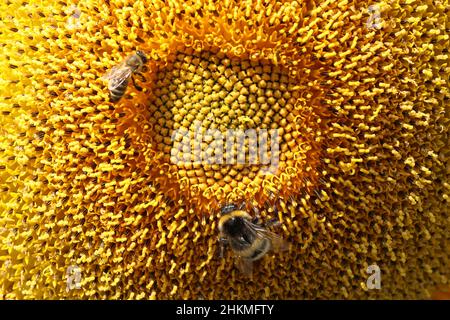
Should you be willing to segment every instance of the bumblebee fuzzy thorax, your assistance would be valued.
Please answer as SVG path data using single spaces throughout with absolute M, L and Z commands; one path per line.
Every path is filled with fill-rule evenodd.
M 228 218 L 220 227 L 220 231 L 225 235 L 231 237 L 236 237 L 244 233 L 246 227 L 242 217 L 228 217 Z
M 219 226 L 219 230 L 224 237 L 234 238 L 247 235 L 247 234 L 252 233 L 249 229 L 247 224 L 245 220 L 251 220 L 251 216 L 245 211 L 241 210 L 233 210 L 226 213 L 220 218 L 218 226 Z
M 251 220 L 251 216 L 246 212 L 242 210 L 232 210 L 225 213 L 222 210 L 222 216 L 219 221 L 218 226 L 220 232 L 226 235 L 232 236 L 229 232 L 234 233 L 240 230 L 242 232 L 245 228 L 245 224 L 244 219 Z

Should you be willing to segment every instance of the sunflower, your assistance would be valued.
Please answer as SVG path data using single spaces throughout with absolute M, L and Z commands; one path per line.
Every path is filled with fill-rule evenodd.
M 244 1 L 29 1 L 8 0 L 0 5 L 0 260 L 0 297 L 4 299 L 182 299 L 427 298 L 434 287 L 448 284 L 450 272 L 449 213 L 449 52 L 450 4 L 446 1 Z M 230 251 L 219 258 L 217 222 L 223 204 L 242 202 L 265 220 L 277 218 L 282 226 L 276 231 L 292 245 L 288 252 L 269 254 L 256 263 L 252 280 L 239 272 Z M 100 77 L 138 50 L 144 51 L 149 60 L 118 103 L 110 103 L 108 86 Z M 223 138 L 236 131 L 245 138 L 223 151 Z M 252 160 L 256 148 L 270 141 L 270 147 Z M 377 287 L 371 286 L 372 269 L 382 278 Z

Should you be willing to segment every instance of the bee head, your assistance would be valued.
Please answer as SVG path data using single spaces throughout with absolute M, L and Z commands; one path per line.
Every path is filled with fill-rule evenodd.
M 143 64 L 145 64 L 148 60 L 146 56 L 143 51 L 137 50 L 136 53 L 142 60 Z
M 232 216 L 224 222 L 223 223 L 220 228 L 223 233 L 230 237 L 236 237 L 242 234 L 246 227 L 243 217 L 236 216 Z

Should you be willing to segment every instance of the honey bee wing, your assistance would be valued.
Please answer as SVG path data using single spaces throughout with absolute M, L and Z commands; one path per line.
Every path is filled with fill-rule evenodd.
M 115 65 L 106 72 L 105 73 L 101 78 L 104 80 L 108 80 L 114 77 L 114 74 L 118 72 L 119 70 L 124 68 L 127 60 L 126 59 L 124 60 L 118 64 Z
M 251 260 L 243 258 L 239 256 L 237 256 L 236 259 L 236 265 L 240 272 L 242 272 L 245 276 L 252 277 L 253 271 L 253 263 Z
M 109 90 L 113 90 L 120 86 L 120 85 L 130 77 L 132 73 L 132 69 L 127 66 L 127 62 L 126 60 L 117 65 L 110 69 L 101 79 L 108 80 L 108 88 Z

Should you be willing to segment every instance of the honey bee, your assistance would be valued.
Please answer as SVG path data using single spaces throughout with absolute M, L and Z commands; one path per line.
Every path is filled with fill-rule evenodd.
M 221 237 L 219 240 L 222 246 L 226 244 L 230 246 L 237 259 L 236 263 L 239 270 L 248 276 L 252 276 L 253 266 L 253 262 L 260 259 L 271 250 L 276 251 L 284 251 L 288 249 L 288 245 L 281 237 L 266 229 L 277 222 L 271 221 L 265 224 L 261 223 L 260 219 L 256 217 L 252 218 L 250 214 L 243 209 L 244 205 L 238 207 L 233 204 L 229 204 L 222 207 L 221 212 L 222 215 L 219 221 L 218 226 Z
M 138 50 L 133 54 L 127 57 L 119 64 L 110 69 L 102 78 L 108 81 L 108 87 L 110 91 L 110 98 L 111 102 L 116 102 L 120 100 L 124 94 L 128 85 L 130 77 L 132 79 L 133 83 L 137 90 L 142 91 L 142 88 L 136 85 L 133 75 L 141 75 L 140 72 L 142 68 L 147 62 L 148 60 L 146 56 L 143 52 Z

